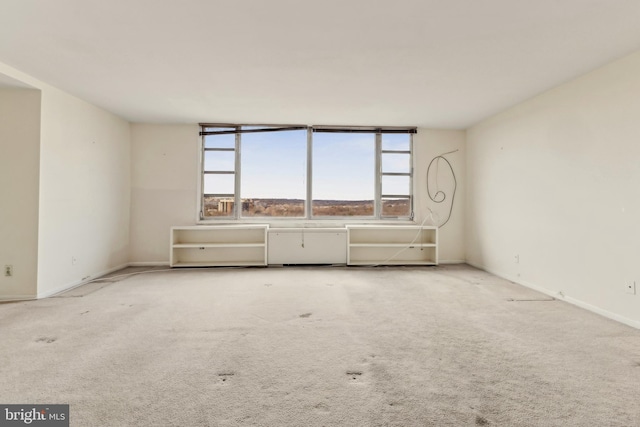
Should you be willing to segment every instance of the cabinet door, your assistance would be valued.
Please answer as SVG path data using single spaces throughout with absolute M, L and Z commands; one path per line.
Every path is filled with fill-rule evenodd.
M 323 230 L 288 231 L 290 230 L 276 231 L 272 229 L 268 234 L 268 262 L 273 265 L 292 264 L 346 264 L 346 230 L 328 232 Z

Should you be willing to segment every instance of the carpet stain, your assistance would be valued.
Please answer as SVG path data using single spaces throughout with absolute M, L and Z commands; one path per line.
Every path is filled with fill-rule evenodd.
M 301 318 L 307 318 L 311 316 L 313 314 L 311 313 L 305 313 L 298 316 Z
M 476 416 L 475 420 L 475 424 L 478 425 L 484 426 L 489 424 L 489 421 L 485 418 L 480 416 Z
M 265 287 L 270 287 L 273 285 L 271 284 L 267 283 L 269 284 L 264 284 Z
M 314 408 L 317 412 L 324 413 L 326 413 L 325 414 L 330 412 L 329 407 L 326 403 L 321 402 L 314 406 Z
M 35 342 L 39 342 L 48 343 L 46 344 L 52 343 L 56 341 L 56 338 L 44 337 L 40 337 L 42 338 L 38 338 Z
M 222 382 L 228 382 L 226 381 L 235 375 L 235 373 L 231 372 L 223 372 L 218 374 Z
M 347 371 L 345 375 L 350 376 L 352 380 L 356 380 L 361 376 L 364 374 L 360 371 Z

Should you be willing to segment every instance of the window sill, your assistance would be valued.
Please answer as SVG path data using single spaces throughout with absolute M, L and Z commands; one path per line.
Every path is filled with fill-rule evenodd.
M 199 225 L 219 225 L 242 224 L 267 224 L 271 227 L 278 228 L 321 228 L 342 227 L 349 224 L 382 225 L 416 225 L 417 222 L 408 218 L 404 219 L 349 219 L 345 218 L 337 219 L 319 219 L 315 220 L 278 218 L 280 219 L 268 218 L 236 219 L 221 219 L 209 219 L 195 221 Z

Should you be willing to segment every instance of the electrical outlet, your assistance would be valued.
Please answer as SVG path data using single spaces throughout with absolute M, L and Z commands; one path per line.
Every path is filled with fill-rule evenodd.
M 628 294 L 636 295 L 636 283 L 635 281 L 625 282 L 625 289 Z
M 72 257 L 72 261 L 71 259 L 72 265 L 76 265 L 77 263 L 77 259 L 76 257 Z
M 4 268 L 5 273 L 4 275 L 8 277 L 13 276 L 13 269 L 12 265 L 5 265 L 5 270 Z
M 520 258 L 519 254 L 516 254 L 514 258 L 514 262 L 517 264 L 519 264 L 520 260 Z

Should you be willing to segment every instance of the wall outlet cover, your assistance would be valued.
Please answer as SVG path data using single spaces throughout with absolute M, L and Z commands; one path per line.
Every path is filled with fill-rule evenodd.
M 625 282 L 625 289 L 628 294 L 636 295 L 636 283 L 635 281 Z

